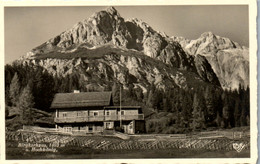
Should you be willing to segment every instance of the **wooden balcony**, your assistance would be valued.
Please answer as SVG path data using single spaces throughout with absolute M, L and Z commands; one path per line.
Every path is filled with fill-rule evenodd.
M 120 115 L 101 116 L 94 116 L 76 117 L 57 117 L 53 120 L 57 123 L 73 123 L 90 122 L 95 122 L 112 121 L 116 121 L 123 120 L 121 121 L 136 120 L 144 120 L 144 116 L 143 114 L 140 114 L 136 115 L 121 115 L 121 118 Z

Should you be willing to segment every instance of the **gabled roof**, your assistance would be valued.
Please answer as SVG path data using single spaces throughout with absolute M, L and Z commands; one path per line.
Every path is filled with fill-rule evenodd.
M 103 106 L 108 106 L 113 104 L 111 104 L 112 100 L 112 93 L 110 92 L 82 92 L 80 93 L 57 93 L 55 96 L 53 101 L 51 105 L 51 108 L 65 108 L 84 107 Z

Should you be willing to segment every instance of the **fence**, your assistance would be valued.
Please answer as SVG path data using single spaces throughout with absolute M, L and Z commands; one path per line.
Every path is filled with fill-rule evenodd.
M 240 132 L 234 131 L 236 132 L 218 131 L 211 131 L 209 132 L 201 132 L 194 134 L 153 134 L 135 135 L 131 135 L 132 139 L 133 138 L 144 140 L 150 140 L 154 139 L 169 140 L 174 139 L 172 140 L 179 139 L 187 139 L 191 138 L 196 139 L 215 139 L 220 138 L 237 139 L 248 138 L 250 137 L 250 133 L 248 132 Z
M 57 132 L 57 129 L 55 128 L 46 128 L 35 126 L 27 126 L 23 125 L 23 130 L 25 131 L 40 132 L 51 132 L 49 133 L 53 132 Z
M 158 139 L 185 139 L 189 138 L 206 139 L 226 138 L 233 139 L 239 139 L 247 137 L 250 137 L 250 133 L 249 131 L 245 132 L 235 131 L 211 131 L 207 132 L 201 132 L 194 134 L 187 135 L 185 134 L 157 134 L 137 135 L 130 135 L 135 138 L 142 137 L 142 139 L 147 138 L 148 140 L 151 139 L 155 138 Z M 54 128 L 46 128 L 34 126 L 25 126 L 24 124 L 23 129 L 23 130 L 27 131 L 38 132 L 48 132 L 52 133 L 61 132 L 65 132 Z M 87 134 L 86 133 L 86 131 L 82 131 L 76 130 L 78 131 L 73 131 L 74 134 L 83 135 Z M 120 134 L 117 135 L 121 136 Z
M 248 132 L 231 131 L 230 131 L 212 131 L 208 132 L 200 132 L 200 133 L 196 135 L 199 139 L 210 138 L 219 138 L 223 137 L 231 139 L 240 139 L 245 137 L 249 137 L 250 135 L 250 133 Z
M 233 140 L 225 138 L 217 139 L 186 139 L 164 140 L 123 140 L 116 138 L 111 137 L 91 136 L 76 136 L 48 134 L 41 134 L 25 132 L 6 132 L 6 139 L 7 143 L 11 141 L 15 141 L 17 143 L 17 147 L 27 148 L 31 148 L 31 151 L 38 150 L 43 150 L 41 149 L 35 149 L 43 145 L 45 151 L 50 150 L 54 152 L 57 152 L 56 148 L 73 146 L 86 147 L 94 149 L 105 150 L 111 150 L 144 149 L 180 149 L 186 148 L 189 149 L 195 149 L 218 150 L 234 150 L 234 144 L 243 145 L 243 149 L 250 149 L 250 139 Z

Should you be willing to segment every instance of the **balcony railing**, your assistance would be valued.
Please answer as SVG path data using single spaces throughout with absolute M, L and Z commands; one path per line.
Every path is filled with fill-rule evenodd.
M 120 115 L 101 116 L 93 116 L 77 117 L 56 117 L 54 121 L 57 123 L 71 123 L 75 122 L 76 123 L 83 122 L 87 122 L 104 121 L 116 121 L 123 120 L 121 121 L 128 120 L 144 120 L 144 116 L 143 114 L 140 114 L 136 115 L 121 115 L 121 118 Z

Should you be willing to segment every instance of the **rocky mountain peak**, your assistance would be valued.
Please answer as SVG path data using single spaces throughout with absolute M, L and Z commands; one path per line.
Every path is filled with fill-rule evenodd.
M 193 56 L 200 55 L 205 56 L 207 60 L 216 74 L 223 88 L 232 89 L 239 88 L 239 85 L 246 87 L 249 85 L 249 52 L 247 47 L 241 46 L 237 43 L 233 41 L 228 38 L 216 35 L 211 32 L 205 32 L 197 39 L 193 40 L 189 40 L 185 38 L 181 37 L 171 37 L 172 40 L 179 42 L 186 53 Z M 197 58 L 198 59 L 202 59 L 201 57 Z M 198 60 L 197 63 L 201 63 Z M 206 77 L 205 75 L 202 76 Z M 205 60 L 200 60 L 203 61 Z
M 128 31 L 124 19 L 120 15 L 117 10 L 113 7 L 108 7 L 107 9 L 94 13 L 91 17 L 80 22 L 75 25 L 69 30 L 65 31 L 53 38 L 32 50 L 32 54 L 43 54 L 58 50 L 59 51 L 66 51 L 67 49 L 71 49 L 71 47 L 76 47 L 79 45 L 87 43 L 89 47 L 103 45 L 107 43 L 111 42 L 115 45 L 125 47 L 127 46 L 129 38 L 131 38 Z
M 220 50 L 231 49 L 235 49 L 233 48 L 239 49 L 243 49 L 243 47 L 238 44 L 239 43 L 233 41 L 228 38 L 219 36 L 210 31 L 209 32 L 205 32 L 201 34 L 199 38 L 192 40 L 187 39 L 182 37 L 178 37 L 174 36 L 170 37 L 170 39 L 175 41 L 179 42 L 187 53 L 191 55 L 202 54 L 214 54 Z
M 109 14 L 113 15 L 117 15 L 120 16 L 117 10 L 112 6 L 110 8 L 109 6 L 106 10 Z
M 154 60 L 159 61 L 165 64 L 165 66 L 186 71 L 191 71 L 197 74 L 205 81 L 218 85 L 218 79 L 214 78 L 214 73 L 207 62 L 207 60 L 201 59 L 194 60 L 194 58 L 185 52 L 180 44 L 176 41 L 171 40 L 165 33 L 153 30 L 148 24 L 141 20 L 136 18 L 125 21 L 114 7 L 109 7 L 104 10 L 94 13 L 91 17 L 80 22 L 75 25 L 70 29 L 51 39 L 39 46 L 33 49 L 26 58 L 31 59 L 35 56 L 51 56 L 51 58 L 56 58 L 52 55 L 60 56 L 58 58 L 62 56 L 70 56 L 77 55 L 77 57 L 82 57 L 77 53 L 83 54 L 94 49 L 102 50 L 106 54 L 106 48 L 102 48 L 102 46 L 107 46 L 116 47 L 122 50 L 134 50 L 140 52 L 140 54 L 148 56 Z
M 215 35 L 210 31 L 202 33 L 200 37 L 209 38 L 210 37 L 214 37 Z

